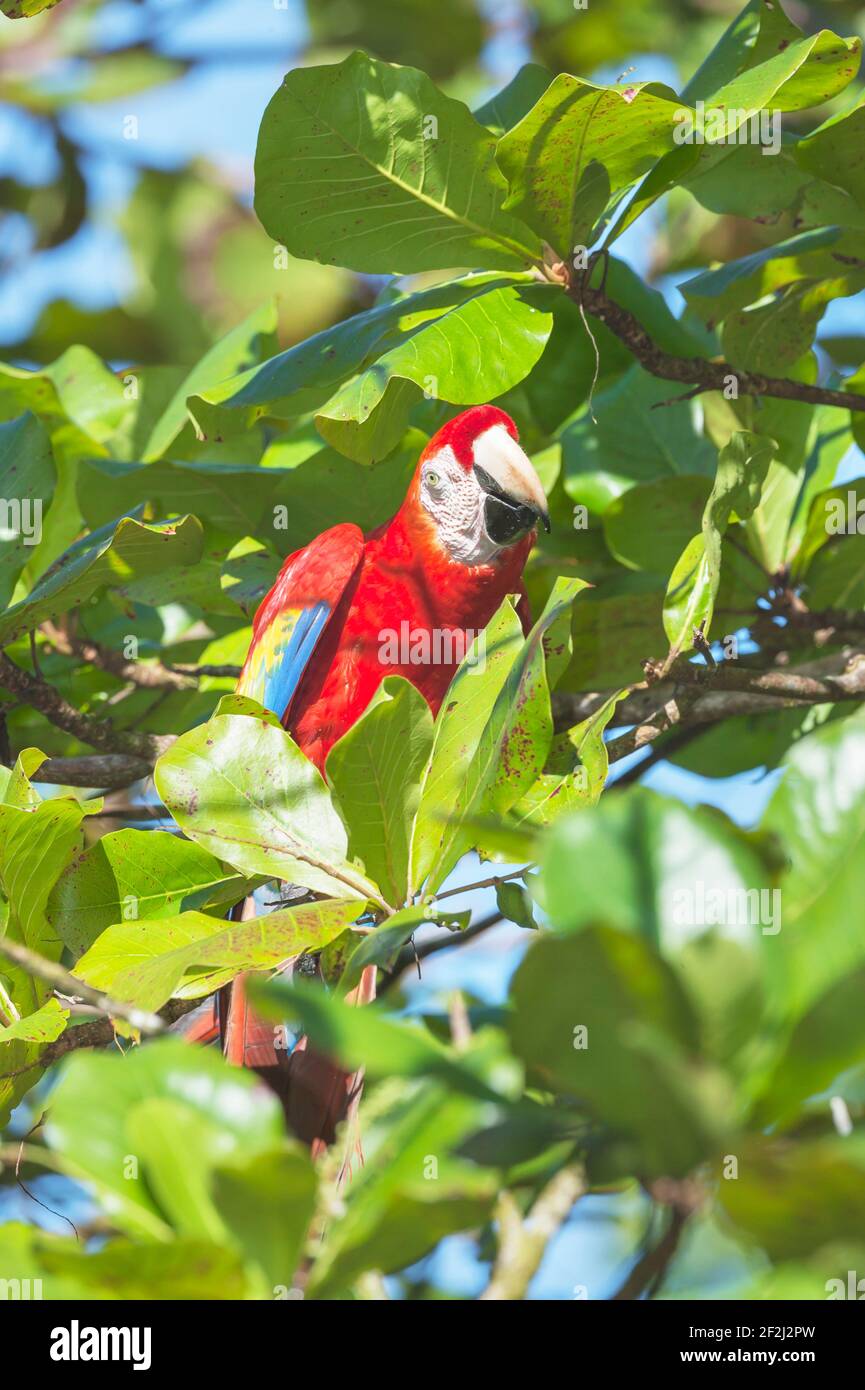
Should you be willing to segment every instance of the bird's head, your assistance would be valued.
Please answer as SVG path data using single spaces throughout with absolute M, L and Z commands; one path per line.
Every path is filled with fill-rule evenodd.
M 493 405 L 474 406 L 452 419 L 433 436 L 421 455 L 412 490 L 412 502 L 423 510 L 435 526 L 438 540 L 452 560 L 468 565 L 488 564 L 504 551 L 524 540 L 540 521 L 548 532 L 550 528 L 547 500 L 539 476 L 519 443 L 515 423 L 505 412 Z

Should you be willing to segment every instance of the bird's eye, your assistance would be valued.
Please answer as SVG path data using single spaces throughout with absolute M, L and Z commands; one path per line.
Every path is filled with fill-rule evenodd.
M 434 487 L 438 486 L 440 482 L 440 475 L 436 472 L 431 470 L 426 473 L 426 481 L 429 486 Z

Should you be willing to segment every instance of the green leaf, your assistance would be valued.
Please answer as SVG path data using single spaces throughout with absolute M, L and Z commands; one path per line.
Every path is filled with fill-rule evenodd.
M 45 1274 L 65 1276 L 78 1282 L 82 1298 L 190 1301 L 240 1300 L 250 1295 L 238 1256 L 226 1247 L 195 1239 L 182 1239 L 154 1241 L 113 1239 L 97 1250 L 85 1250 L 74 1240 L 40 1237 L 36 1250 Z
M 307 410 L 315 411 L 315 424 L 324 439 L 364 465 L 382 459 L 403 436 L 411 408 L 426 396 L 465 405 L 484 402 L 511 389 L 529 373 L 543 351 L 552 327 L 552 309 L 557 293 L 554 287 L 539 285 L 530 275 L 507 276 L 486 273 L 465 276 L 412 294 L 385 299 L 367 311 L 322 332 L 211 390 L 189 404 L 194 418 L 201 404 L 296 416 Z M 279 444 L 275 445 L 273 461 L 279 458 Z
M 574 654 L 572 661 L 560 684 L 561 688 L 571 690 L 590 690 L 616 687 L 641 680 L 644 674 L 641 663 L 659 652 L 665 640 L 662 623 L 663 587 L 653 576 L 641 574 L 624 574 L 604 584 L 603 589 L 590 591 L 574 609 L 572 635 Z
M 865 101 L 861 99 L 853 109 L 830 117 L 825 123 L 796 143 L 793 150 L 793 157 L 801 168 L 818 176 L 830 177 L 831 183 L 844 189 L 856 202 L 860 209 L 865 209 Z
M 51 998 L 41 1008 L 17 1021 L 7 1025 L 0 1024 L 0 1044 L 8 1044 L 19 1041 L 30 1043 L 47 1044 L 60 1036 L 65 1029 L 69 1014 L 68 1009 L 64 1009 L 57 999 Z
M 773 940 L 772 994 L 777 1013 L 795 1019 L 841 977 L 858 968 L 865 956 L 860 934 L 849 929 L 850 907 L 864 890 L 862 845 L 865 838 L 865 720 L 861 710 L 845 720 L 829 723 L 795 745 L 783 760 L 784 775 L 763 817 L 762 828 L 778 834 L 790 859 L 790 869 L 783 882 L 783 928 Z
M 553 75 L 545 68 L 532 62 L 522 66 L 507 86 L 474 111 L 475 118 L 494 134 L 500 137 L 520 121 L 543 95 L 553 80 Z
M 602 514 L 611 501 L 636 482 L 647 482 L 661 477 L 699 474 L 711 477 L 715 466 L 715 451 L 702 432 L 702 422 L 691 401 L 652 408 L 670 397 L 670 385 L 634 366 L 595 398 L 593 409 L 598 423 L 593 423 L 588 408 L 583 408 L 561 435 L 565 490 L 572 501 L 586 505 L 590 511 Z
M 819 105 L 837 95 L 856 77 L 861 49 L 861 38 L 844 39 L 827 30 L 821 30 L 816 34 L 785 45 L 782 50 L 742 72 L 706 97 L 706 107 L 734 110 L 739 125 L 764 108 L 785 112 L 798 111 Z
M 7 605 L 22 569 L 33 557 L 42 536 L 42 517 L 51 504 L 56 477 L 50 441 L 44 428 L 34 416 L 26 415 L 0 426 L 0 526 L 0 608 Z
M 250 996 L 257 1010 L 266 1018 L 285 1021 L 286 1017 L 299 1019 L 311 1042 L 352 1071 L 364 1066 L 373 1076 L 431 1077 L 439 1080 L 460 1093 L 488 1101 L 499 1101 L 503 1098 L 464 1060 L 454 1061 L 447 1048 L 438 1043 L 424 1027 L 392 1018 L 377 1006 L 355 1007 L 327 994 L 320 986 L 294 984 L 282 978 L 267 982 L 252 980 L 250 987 Z
M 421 779 L 433 742 L 433 719 L 425 699 L 409 682 L 400 677 L 386 677 L 364 714 L 330 751 L 325 769 L 332 793 L 349 833 L 349 855 L 360 860 L 391 905 L 403 904 L 409 891 L 408 874 L 410 837 L 421 789 Z
M 314 1264 L 308 1284 L 309 1297 L 335 1299 L 364 1269 L 391 1272 L 416 1262 L 449 1233 L 479 1227 L 488 1219 L 497 1184 L 496 1177 L 455 1156 L 454 1151 L 478 1124 L 481 1112 L 479 1103 L 432 1083 L 407 1083 L 396 1078 L 379 1087 L 371 1107 L 362 1111 L 365 1160 L 345 1187 L 346 1202 Z
M 861 1153 L 847 1140 L 798 1142 L 755 1139 L 737 1150 L 738 1177 L 719 1183 L 718 1197 L 730 1218 L 775 1260 L 813 1256 L 822 1245 L 845 1240 L 865 1226 L 865 1188 Z
M 640 1172 L 682 1176 L 713 1151 L 731 1117 L 728 1098 L 718 1076 L 695 1062 L 697 1022 L 674 973 L 644 941 L 631 934 L 595 926 L 567 939 L 541 935 L 530 947 L 512 982 L 511 995 L 513 1010 L 508 1028 L 513 1049 L 545 1088 L 578 1097 L 597 1118 L 638 1143 Z
M 23 634 L 85 602 L 105 588 L 121 588 L 139 579 L 179 567 L 194 566 L 200 558 L 202 545 L 202 525 L 193 517 L 184 517 L 176 522 L 145 525 L 131 518 L 121 519 L 115 528 L 93 533 L 71 547 L 37 583 L 26 598 L 9 608 L 0 618 L 0 643 L 7 644 Z
M 682 91 L 682 101 L 691 104 L 700 99 L 706 99 L 737 75 L 746 63 L 760 26 L 761 0 L 749 0 L 748 4 L 732 19 L 717 42 Z
M 0 0 L 0 11 L 10 19 L 32 17 L 42 13 L 54 7 L 61 0 Z
M 833 984 L 796 1022 L 784 1051 L 758 1098 L 754 1122 L 761 1127 L 774 1123 L 785 1123 L 793 1119 L 808 1098 L 825 1091 L 841 1073 L 865 1059 L 865 1031 L 862 1026 L 861 1005 L 865 976 L 865 967 L 860 967 Z
M 514 650 L 522 630 L 507 602 L 486 629 L 484 670 L 473 670 L 471 652 L 453 681 L 439 719 L 412 840 L 412 874 L 416 887 L 428 876 L 427 892 L 437 891 L 459 857 L 473 846 L 475 818 L 489 814 L 501 818 L 533 783 L 544 766 L 553 730 L 542 640 L 546 631 L 570 608 L 585 582 L 559 577 L 544 612 L 519 650 Z
M 372 273 L 407 273 L 460 266 L 505 269 L 522 268 L 540 257 L 541 247 L 524 223 L 500 210 L 506 189 L 494 161 L 495 141 L 461 103 L 443 95 L 421 71 L 379 62 L 358 51 L 339 64 L 292 69 L 266 109 L 260 130 L 256 158 L 256 211 L 268 234 L 298 256 Z
M 709 478 L 686 474 L 678 477 L 663 477 L 635 485 L 612 500 L 603 515 L 604 537 L 611 554 L 626 567 L 648 572 L 666 580 L 683 550 L 700 524 L 711 489 Z
M 539 926 L 534 917 L 532 901 L 525 886 L 517 881 L 498 882 L 496 889 L 496 902 L 499 912 L 511 921 L 524 928 L 534 930 Z
M 129 828 L 107 834 L 77 857 L 65 869 L 49 895 L 46 914 L 51 926 L 76 958 L 89 948 L 104 929 L 122 920 L 151 919 L 173 916 L 180 910 L 233 901 L 241 895 L 245 879 L 224 869 L 218 860 L 200 846 L 168 832 L 158 830 L 142 831 Z
M 268 722 L 241 715 L 221 715 L 181 736 L 157 764 L 153 775 L 159 795 L 187 835 L 244 874 L 273 876 L 314 889 L 329 896 L 381 900 L 376 888 L 346 861 L 347 837 L 321 776 L 285 732 Z
M 130 464 L 109 459 L 83 460 L 78 470 L 78 498 L 82 515 L 91 528 L 96 529 L 143 502 L 151 502 L 159 516 L 193 513 L 221 531 L 235 535 L 257 535 L 273 523 L 272 506 L 284 496 L 288 473 L 284 470 L 220 463 L 159 460 L 147 465 Z
M 212 1167 L 231 1161 L 234 1155 L 253 1155 L 270 1150 L 281 1140 L 283 1126 L 279 1103 L 252 1075 L 226 1064 L 219 1054 L 168 1038 L 134 1049 L 127 1055 L 79 1051 L 63 1061 L 46 1128 L 46 1138 L 65 1171 L 92 1186 L 117 1225 L 133 1234 L 165 1239 L 170 1233 L 170 1220 L 156 1198 L 152 1184 L 157 1175 L 162 1186 L 174 1180 L 174 1168 Z M 164 1145 L 154 1141 L 144 1161 L 139 1163 L 137 1145 L 147 1133 L 135 1118 L 143 1101 L 168 1100 L 205 1126 L 209 1148 L 178 1157 L 170 1143 L 170 1131 Z M 200 1184 L 201 1174 L 188 1170 L 188 1182 Z
M 802 233 L 695 276 L 683 284 L 682 294 L 704 320 L 716 323 L 728 315 L 801 280 L 815 281 L 840 271 L 842 265 L 836 258 L 838 252 L 853 251 L 853 237 L 843 235 L 842 228 L 830 226 Z
M 560 257 L 570 259 L 575 247 L 590 245 L 593 231 L 612 198 L 647 172 L 657 156 L 672 148 L 675 114 L 682 104 L 669 89 L 654 83 L 602 88 L 564 73 L 558 75 L 530 112 L 500 141 L 495 155 L 512 188 L 505 208 L 517 213 L 554 248 Z
M 687 545 L 671 575 L 664 607 L 664 626 L 673 651 L 689 651 L 693 646 L 695 628 L 708 635 L 721 578 L 722 538 L 731 519 L 747 520 L 754 512 L 770 462 L 777 449 L 776 441 L 745 431 L 735 433 L 719 454 L 716 478 L 703 514 L 701 533 Z
M 516 804 L 514 811 L 520 825 L 549 825 L 568 812 L 596 805 L 604 788 L 609 768 L 609 762 L 604 732 L 614 716 L 618 703 L 629 692 L 625 689 L 616 692 L 602 703 L 592 715 L 554 738 L 547 768 Z
M 522 646 L 522 629 L 510 602 L 505 601 L 482 634 L 476 639 L 453 679 L 436 721 L 433 746 L 411 839 L 409 880 L 412 891 L 418 891 L 436 863 L 449 854 L 456 831 L 446 818 L 457 816 L 467 807 L 466 779 L 483 731 L 507 676 Z
M 316 1172 L 306 1153 L 298 1146 L 292 1149 L 275 1149 L 215 1170 L 213 1181 L 213 1200 L 222 1221 L 246 1259 L 261 1272 L 266 1297 L 273 1297 L 292 1287 L 315 1204 L 316 1190 Z
M 242 971 L 271 968 L 307 950 L 319 950 L 355 920 L 361 909 L 360 903 L 333 900 L 279 910 L 256 919 L 220 926 L 218 920 L 201 912 L 187 912 L 144 922 L 130 921 L 107 928 L 75 966 L 75 975 L 92 986 L 149 1011 L 157 1011 L 173 996 L 184 998 L 204 997 L 216 991 Z
M 344 454 L 365 464 L 384 457 L 404 434 L 412 407 L 422 399 L 422 391 L 455 404 L 478 404 L 505 394 L 526 377 L 541 357 L 552 327 L 552 305 L 557 292 L 552 286 L 532 285 L 491 286 L 487 292 L 470 298 L 439 317 L 418 325 L 415 332 L 349 381 L 316 413 L 316 426 L 325 439 Z
M 144 461 L 160 458 L 172 444 L 187 421 L 187 400 L 246 370 L 271 355 L 276 345 L 276 309 L 274 303 L 268 303 L 255 311 L 214 346 L 189 373 L 154 426 L 143 451 Z
M 710 910 L 711 902 L 735 904 L 749 888 L 770 886 L 774 881 L 759 849 L 725 817 L 706 807 L 690 807 L 642 788 L 633 788 L 603 799 L 595 809 L 559 821 L 542 843 L 542 891 L 539 897 L 556 931 L 579 931 L 597 921 L 640 934 L 659 949 L 669 952 L 714 926 L 721 911 Z M 757 945 L 760 923 L 751 924 L 735 910 L 724 935 L 744 946 Z

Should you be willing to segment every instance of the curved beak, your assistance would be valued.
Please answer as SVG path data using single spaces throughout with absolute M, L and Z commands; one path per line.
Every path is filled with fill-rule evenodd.
M 509 544 L 541 522 L 546 532 L 551 531 L 547 500 L 540 480 L 528 456 L 503 426 L 497 424 L 479 436 L 474 443 L 474 471 L 480 485 L 488 495 L 485 505 L 485 523 L 490 538 L 497 544 Z

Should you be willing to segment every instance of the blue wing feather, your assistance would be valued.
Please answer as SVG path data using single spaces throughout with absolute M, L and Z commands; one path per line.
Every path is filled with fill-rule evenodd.
M 284 719 L 311 655 L 332 611 L 328 603 L 321 601 L 304 609 L 287 609 L 277 615 L 260 637 L 251 653 L 238 684 L 238 692 L 254 699 Z

